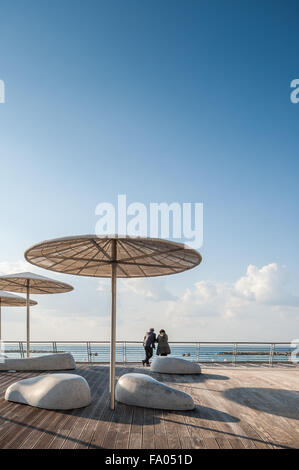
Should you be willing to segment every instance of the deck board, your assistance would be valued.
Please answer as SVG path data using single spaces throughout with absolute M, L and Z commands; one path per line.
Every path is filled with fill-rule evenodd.
M 275 367 L 242 365 L 243 366 L 203 367 L 201 376 L 184 376 L 160 374 L 152 374 L 149 369 L 144 369 L 136 365 L 117 366 L 116 374 L 117 378 L 128 372 L 140 372 L 151 375 L 160 381 L 192 395 L 197 408 L 189 412 L 175 412 L 133 407 L 117 403 L 114 411 L 109 410 L 109 366 L 78 364 L 77 369 L 71 373 L 83 375 L 89 383 L 92 394 L 92 402 L 90 406 L 79 410 L 61 411 L 50 411 L 9 402 L 4 399 L 5 392 L 8 386 L 18 380 L 39 375 L 39 372 L 0 372 L 0 448 L 47 449 L 112 448 L 116 449 L 141 448 L 177 449 L 204 448 L 214 449 L 239 448 L 299 448 L 299 367 L 273 366 Z

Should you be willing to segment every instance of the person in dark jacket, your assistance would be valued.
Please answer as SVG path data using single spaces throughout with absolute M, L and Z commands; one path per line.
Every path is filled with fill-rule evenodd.
M 145 335 L 144 337 L 143 344 L 145 351 L 145 359 L 142 361 L 143 365 L 150 366 L 150 362 L 149 361 L 153 354 L 153 349 L 155 349 L 156 335 L 154 332 L 154 328 L 151 328 Z
M 161 329 L 157 338 L 158 347 L 157 348 L 157 355 L 164 356 L 166 356 L 171 353 L 171 351 L 168 342 L 168 336 L 165 331 L 164 329 Z

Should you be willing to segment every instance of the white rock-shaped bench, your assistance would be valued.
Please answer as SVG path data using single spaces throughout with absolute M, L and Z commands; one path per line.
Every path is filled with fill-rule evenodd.
M 160 382 L 148 375 L 135 373 L 129 373 L 120 377 L 117 383 L 115 393 L 116 400 L 127 405 L 139 406 L 141 407 L 162 409 L 169 410 L 190 410 L 194 409 L 194 403 L 192 397 L 184 392 L 172 388 Z
M 1 358 L 0 365 L 0 371 L 14 370 L 18 371 L 35 370 L 39 371 L 50 370 L 66 370 L 75 369 L 76 367 L 75 361 L 72 355 L 68 353 L 56 353 L 42 356 L 25 358 L 20 359 L 6 358 Z
M 24 404 L 40 408 L 60 410 L 66 410 L 85 407 L 89 405 L 91 401 L 90 387 L 84 377 L 73 374 L 51 374 L 25 379 L 14 383 L 7 388 L 5 396 L 5 400 Z
M 178 358 L 166 357 L 158 357 L 160 356 L 154 358 L 151 365 L 151 371 L 156 373 L 179 374 L 201 374 L 201 368 L 199 364 L 183 359 Z

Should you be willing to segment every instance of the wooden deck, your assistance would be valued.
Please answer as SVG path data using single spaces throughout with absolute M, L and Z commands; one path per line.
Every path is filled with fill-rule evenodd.
M 69 412 L 49 411 L 28 406 L 11 403 L 4 400 L 5 389 L 12 383 L 23 378 L 39 375 L 39 373 L 0 373 L 0 448 L 68 449 L 73 448 L 112 448 L 119 449 L 138 448 L 179 449 L 202 448 L 216 449 L 221 448 L 299 448 L 299 367 L 277 366 L 270 368 L 266 366 L 215 366 L 204 368 L 201 376 L 167 376 L 163 374 L 152 374 L 157 379 L 192 395 L 196 404 L 195 410 L 190 412 L 172 412 L 134 407 L 117 404 L 115 412 L 109 410 L 108 389 L 109 370 L 107 366 L 97 365 L 79 365 L 74 373 L 84 376 L 89 383 L 92 391 L 92 404 L 86 408 Z M 148 370 L 135 366 L 117 366 L 117 375 L 135 371 L 151 374 Z

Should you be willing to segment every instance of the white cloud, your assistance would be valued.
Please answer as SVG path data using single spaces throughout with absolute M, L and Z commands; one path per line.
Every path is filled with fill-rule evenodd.
M 227 318 L 231 318 L 238 315 L 246 314 L 250 311 L 254 312 L 257 306 L 269 304 L 276 307 L 283 306 L 292 306 L 294 311 L 298 312 L 299 298 L 288 291 L 287 284 L 287 274 L 284 268 L 279 268 L 276 263 L 272 263 L 261 268 L 260 269 L 253 265 L 248 266 L 246 275 L 242 277 L 233 284 L 221 283 L 217 283 L 209 281 L 200 281 L 196 283 L 193 288 L 187 289 L 183 295 L 176 303 L 172 303 L 169 307 L 170 313 L 177 312 L 184 316 L 221 316 Z
M 23 272 L 28 272 L 32 266 L 31 264 L 24 260 L 18 260 L 14 261 L 4 261 L 0 262 L 0 275 L 5 275 Z
M 275 262 L 259 269 L 253 265 L 248 266 L 246 275 L 238 280 L 235 285 L 236 292 L 246 299 L 264 303 L 280 305 L 299 305 L 299 298 L 291 294 L 288 290 L 288 278 L 286 270 L 284 267 L 279 268 Z

